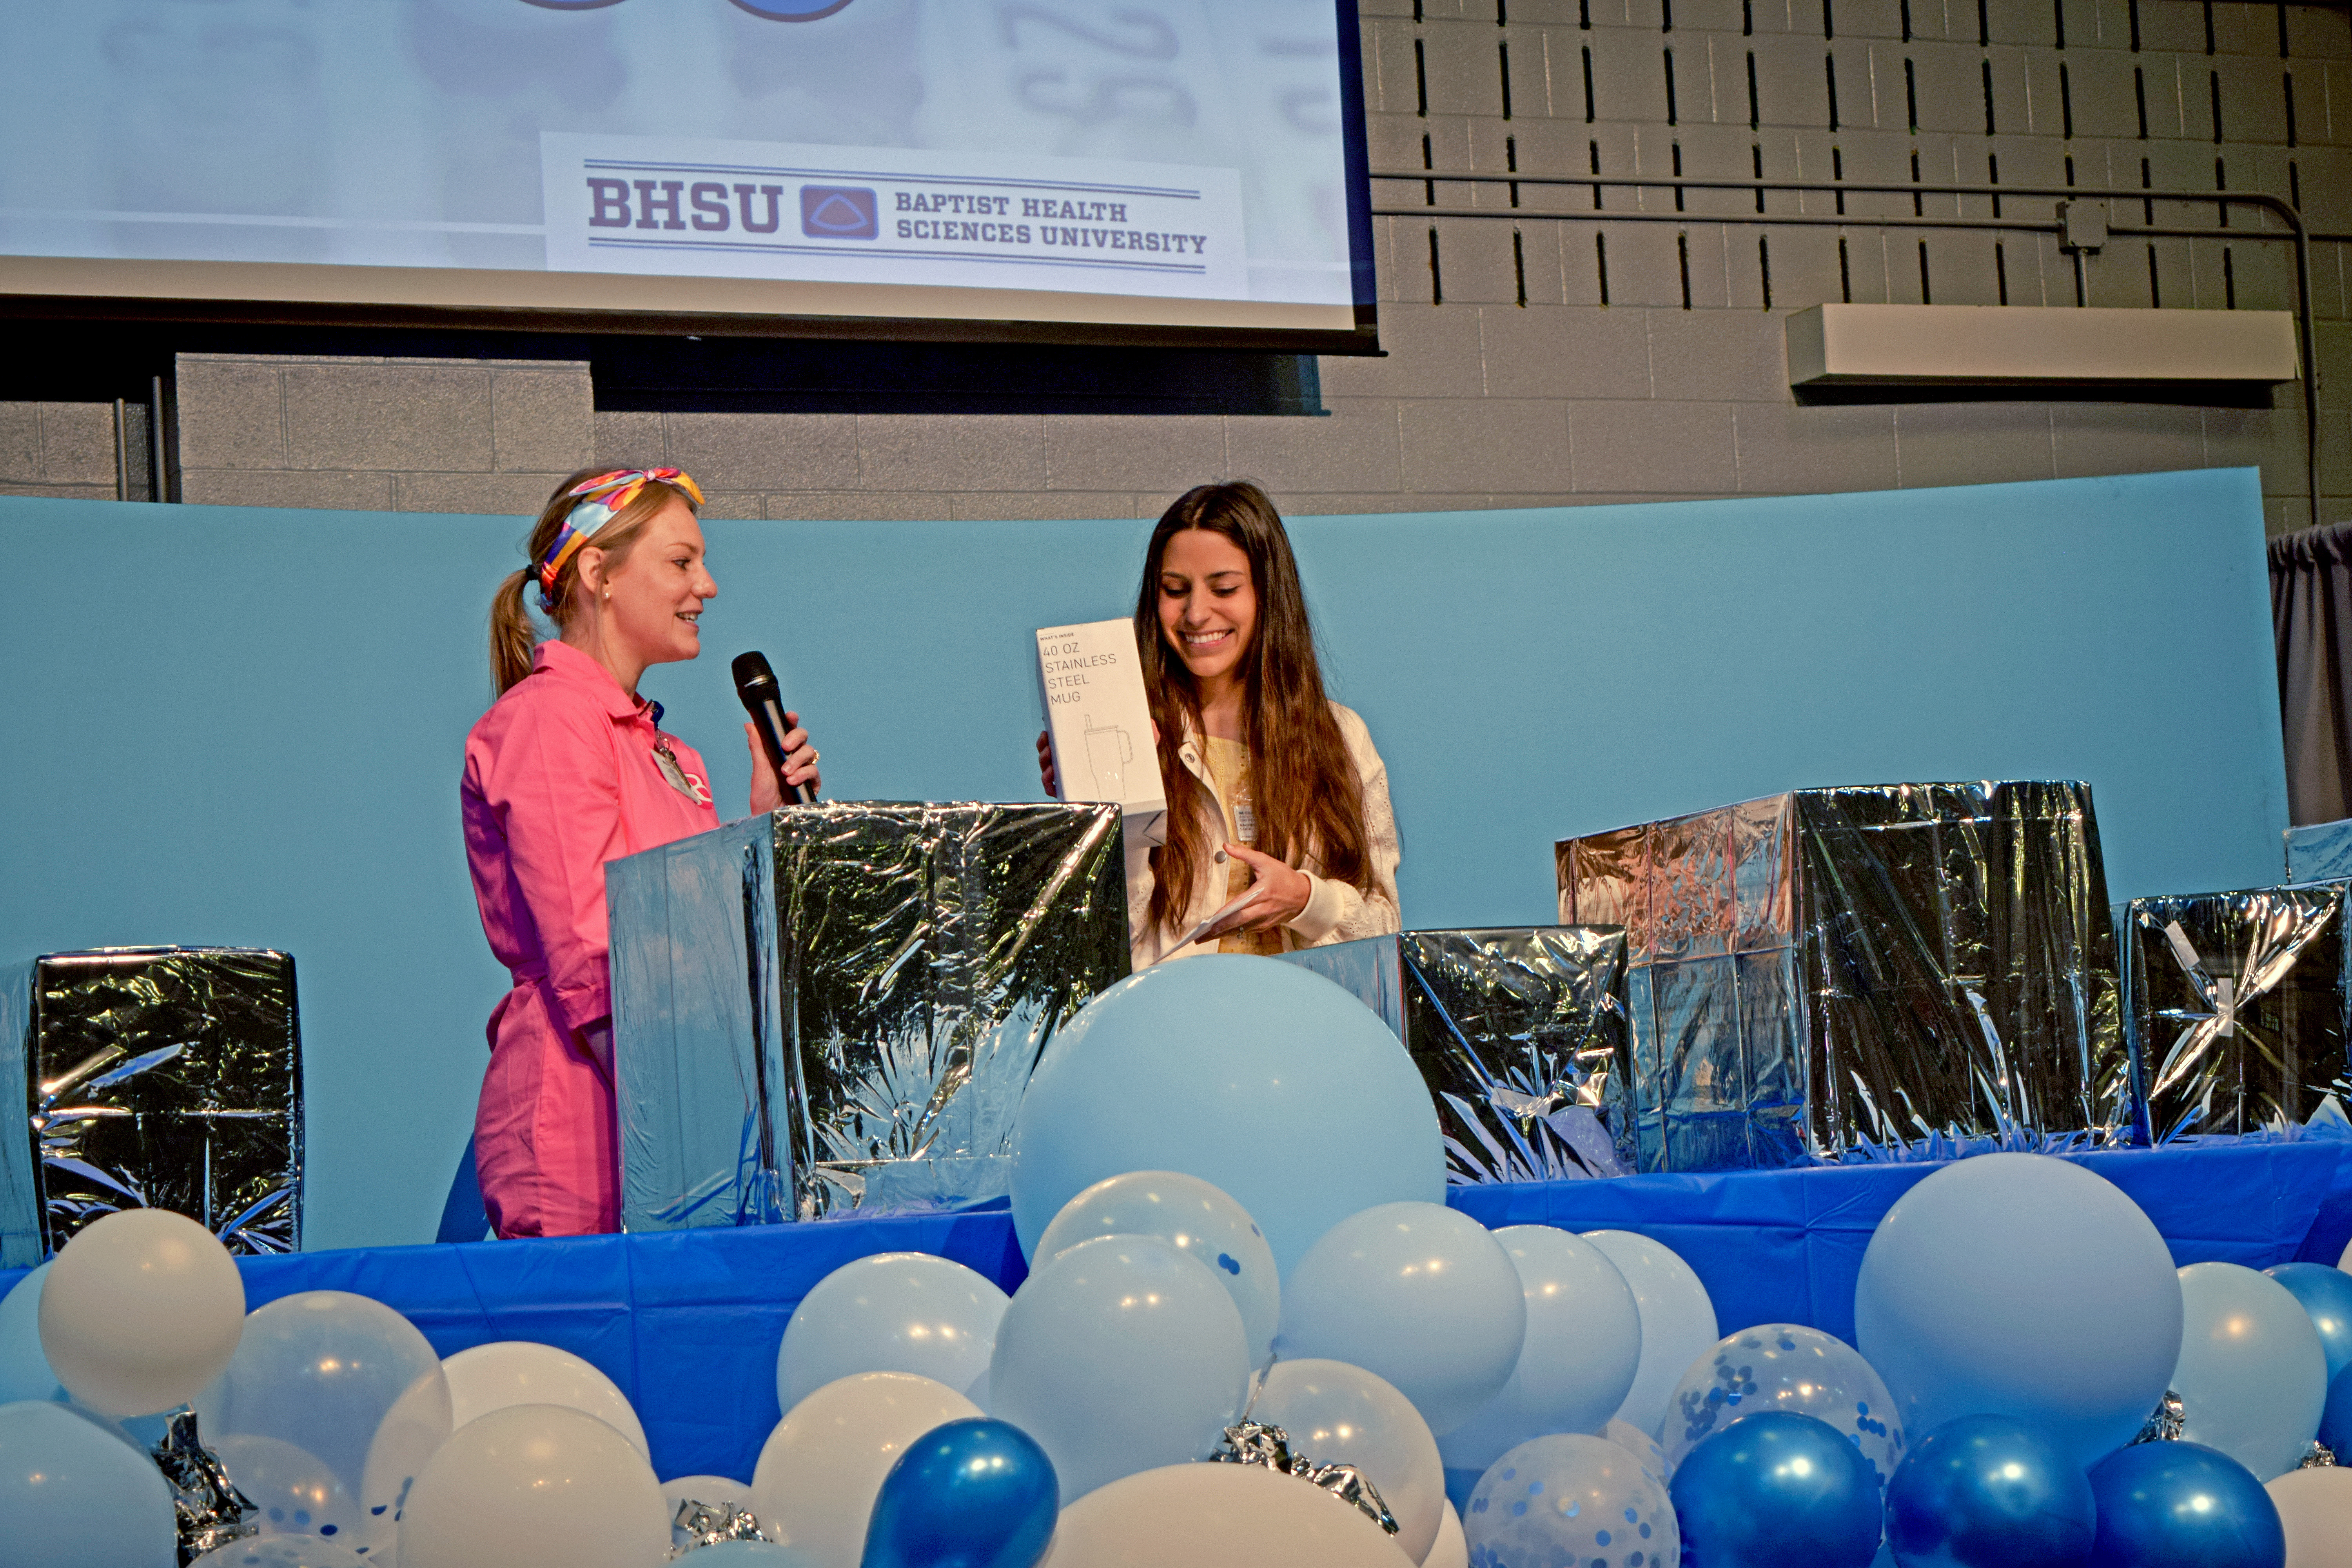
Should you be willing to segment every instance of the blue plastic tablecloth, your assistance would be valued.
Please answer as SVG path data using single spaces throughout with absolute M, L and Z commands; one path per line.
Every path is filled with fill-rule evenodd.
M 839 1265 L 879 1251 L 917 1250 L 953 1258 L 1013 1289 L 1026 1272 L 1006 1210 L 617 1237 L 348 1250 L 241 1260 L 251 1307 L 307 1289 L 346 1289 L 387 1302 L 413 1320 L 442 1354 L 503 1339 L 540 1340 L 583 1356 L 610 1374 L 636 1405 L 662 1477 L 710 1472 L 745 1479 L 779 1415 L 773 1361 L 786 1320 L 810 1289 Z M 1454 1188 L 1449 1201 L 1489 1226 L 1539 1223 L 1580 1231 L 1622 1227 L 1654 1237 L 1685 1258 L 1709 1289 L 1724 1332 L 1763 1321 L 1794 1321 L 1851 1339 L 1854 1278 L 1877 1218 L 1937 1164 L 1904 1163 Z M 2071 1155 L 2132 1195 L 2167 1238 L 2178 1264 L 2222 1259 L 2259 1268 L 2302 1257 L 2334 1264 L 2352 1234 L 2352 1142 L 2236 1142 Z

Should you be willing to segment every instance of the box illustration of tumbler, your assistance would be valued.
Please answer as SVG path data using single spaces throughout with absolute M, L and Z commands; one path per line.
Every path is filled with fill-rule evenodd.
M 117 1209 L 152 1207 L 175 1211 L 205 1224 L 235 1254 L 288 1253 L 300 1247 L 304 1159 L 300 1041 L 293 958 L 261 949 L 151 947 L 51 953 L 14 967 L 0 978 L 0 1097 L 27 1120 L 0 1137 L 0 1267 L 27 1267 L 52 1254 L 83 1226 Z
M 2049 1136 L 2087 1132 L 2094 1142 L 2129 1138 L 2137 1120 L 2120 1013 L 2115 944 L 2089 787 L 2078 782 L 1982 781 L 1806 790 L 1563 841 L 1555 847 L 1562 921 L 1623 924 L 1629 938 L 1631 1130 L 1618 1129 L 1625 1163 L 1641 1171 L 1773 1167 L 1935 1146 L 1940 1139 L 1991 1139 L 2007 1147 L 2034 1147 Z
M 1623 1075 L 1627 1018 L 1622 998 L 1627 938 L 1621 928 L 1558 926 L 1410 931 L 1287 952 L 1279 958 L 1324 975 L 1359 997 L 1397 1032 L 1430 1089 L 1446 1141 L 1449 1184 L 1568 1179 L 1623 1174 L 1612 1129 L 1631 1117 L 1630 1085 Z
M 1049 736 L 1061 799 L 1069 802 L 1111 802 L 1129 816 L 1150 816 L 1165 810 L 1165 797 L 1132 620 L 1120 619 L 1042 629 L 1036 633 L 1040 681 L 1046 706 Z
M 2159 1142 L 2183 1133 L 2240 1133 L 2307 1121 L 2327 1094 L 2352 1100 L 2352 1073 L 2347 1073 L 2347 1041 L 2352 1035 L 2351 945 L 2344 939 L 2348 885 L 2338 883 L 2133 900 L 2124 920 L 2129 1029 L 2137 1077 L 2145 1095 L 2147 1133 Z
M 1055 1030 L 1129 967 L 1120 816 L 1116 805 L 859 803 L 787 807 L 607 864 L 624 1228 L 634 1231 L 766 1223 L 847 1212 L 945 1210 L 1009 1192 L 1008 1141 L 1032 1068 Z

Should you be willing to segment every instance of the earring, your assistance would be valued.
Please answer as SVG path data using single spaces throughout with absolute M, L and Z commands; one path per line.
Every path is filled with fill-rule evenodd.
M 602 595 L 604 602 L 609 602 L 610 596 L 610 592 L 609 585 L 605 585 L 603 590 Z

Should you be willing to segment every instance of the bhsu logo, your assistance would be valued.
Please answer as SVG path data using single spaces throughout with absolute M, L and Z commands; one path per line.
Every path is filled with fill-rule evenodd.
M 803 185 L 800 193 L 801 226 L 804 237 L 822 239 L 874 239 L 879 236 L 878 205 L 876 194 L 871 188 L 823 185 Z

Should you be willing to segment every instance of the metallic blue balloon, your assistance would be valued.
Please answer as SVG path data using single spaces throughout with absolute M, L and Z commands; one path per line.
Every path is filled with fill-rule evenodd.
M 1681 1531 L 1684 1568 L 1866 1568 L 1877 1552 L 1883 1531 L 1879 1487 L 1871 1467 L 1853 1442 L 1819 1418 L 1790 1412 L 1764 1412 L 1738 1420 L 1691 1449 L 1675 1470 L 1669 1488 Z
M 2011 1417 L 1980 1414 L 1946 1422 L 1914 1447 L 1897 1469 L 1887 1490 L 1887 1542 L 1899 1568 L 2071 1568 L 2083 1562 L 2095 1536 L 2096 1510 L 2091 1486 L 2080 1468 L 2045 1432 Z
M 2088 1473 L 2099 1516 L 2089 1568 L 2284 1568 L 2286 1546 L 2278 1511 L 2262 1484 L 2251 1471 L 2217 1449 L 2185 1441 L 2157 1441 L 2121 1447 L 2094 1465 Z
M 2318 1440 L 2337 1453 L 2341 1463 L 2348 1449 L 2352 1451 L 2352 1366 L 2332 1378 L 2318 1433 Z
M 877 1495 L 861 1560 L 861 1568 L 1034 1568 L 1050 1545 L 1059 1509 L 1059 1484 L 1045 1449 L 1019 1427 L 992 1418 L 967 1418 L 943 1424 L 914 1442 L 891 1468 Z
M 2336 1267 L 2311 1262 L 2293 1262 L 2273 1267 L 2264 1271 L 2290 1290 L 2304 1307 L 2318 1332 L 2331 1381 L 2352 1363 L 2352 1276 Z

